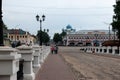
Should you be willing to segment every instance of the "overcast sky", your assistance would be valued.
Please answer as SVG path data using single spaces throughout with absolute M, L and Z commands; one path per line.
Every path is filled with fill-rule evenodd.
M 45 29 L 49 29 L 49 33 L 51 37 L 55 33 L 61 33 L 62 28 L 64 28 L 69 24 L 75 29 L 78 31 L 79 30 L 84 30 L 95 29 L 93 30 L 99 29 L 103 29 L 107 30 L 108 28 L 108 24 L 112 22 L 113 10 L 113 5 L 115 4 L 115 0 L 2 0 L 3 2 L 3 20 L 6 25 L 11 29 L 12 28 L 20 28 L 24 30 L 28 31 L 32 34 L 36 34 L 39 29 L 39 22 L 37 22 L 35 17 L 38 13 L 41 17 L 44 14 L 46 17 L 45 21 L 42 24 L 42 28 Z

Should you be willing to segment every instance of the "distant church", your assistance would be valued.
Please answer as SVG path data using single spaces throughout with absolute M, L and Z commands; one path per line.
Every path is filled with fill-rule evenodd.
M 63 39 L 64 45 L 69 46 L 101 46 L 101 45 L 104 41 L 111 40 L 118 40 L 117 35 L 116 37 L 116 33 L 115 35 L 114 32 L 110 30 L 111 31 L 107 30 L 81 30 L 75 31 L 77 30 L 73 29 L 71 25 L 67 25 L 65 31 L 67 34 Z
M 77 31 L 71 27 L 73 26 L 71 26 L 71 25 L 67 25 L 65 31 L 67 34 L 74 33 Z

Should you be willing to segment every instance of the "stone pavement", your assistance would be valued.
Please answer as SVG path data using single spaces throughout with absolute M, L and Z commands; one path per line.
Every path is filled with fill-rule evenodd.
M 36 76 L 35 80 L 74 80 L 74 76 L 68 65 L 66 64 L 59 54 L 60 53 L 56 54 L 49 54 L 49 55 L 46 60 L 44 64 L 43 64 L 41 68 L 38 72 Z

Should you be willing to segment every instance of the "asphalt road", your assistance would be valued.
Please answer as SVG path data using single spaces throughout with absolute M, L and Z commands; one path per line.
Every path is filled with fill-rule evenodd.
M 79 47 L 59 47 L 59 54 L 63 56 L 66 62 L 70 65 L 71 69 L 73 69 L 74 73 L 76 77 L 76 80 L 120 80 L 120 57 L 115 58 L 115 57 L 103 55 L 102 56 L 100 55 L 95 55 L 93 54 L 80 52 Z

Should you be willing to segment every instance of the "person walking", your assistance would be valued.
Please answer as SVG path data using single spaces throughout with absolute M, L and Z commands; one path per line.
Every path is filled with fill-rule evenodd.
M 59 46 L 55 45 L 55 50 L 54 50 L 57 55 L 58 52 L 58 47 Z
M 51 46 L 51 52 L 53 55 L 55 48 L 54 50 L 54 46 Z

